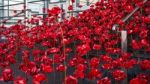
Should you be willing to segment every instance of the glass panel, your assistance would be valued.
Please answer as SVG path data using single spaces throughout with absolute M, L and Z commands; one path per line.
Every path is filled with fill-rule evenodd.
M 59 2 L 61 0 L 50 0 L 50 2 Z
M 93 4 L 99 1 L 100 0 L 89 0 L 90 4 Z
M 34 1 L 38 1 L 36 2 L 28 3 L 28 9 L 32 10 L 31 11 L 31 14 L 39 14 L 43 13 L 44 3 L 44 1 L 36 0 L 31 0 Z
M 99 1 L 100 0 L 80 0 L 80 4 L 82 5 L 86 5 L 88 3 L 90 4 L 88 5 L 93 4 Z
M 80 5 L 86 5 L 87 4 L 87 0 L 80 0 Z
M 29 2 L 32 1 L 45 1 L 43 0 L 28 0 Z

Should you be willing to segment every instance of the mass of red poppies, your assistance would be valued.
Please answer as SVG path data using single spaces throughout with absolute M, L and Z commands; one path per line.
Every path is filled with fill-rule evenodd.
M 31 19 L 27 19 L 23 24 L 21 20 L 17 23 L 7 28 L 4 23 L 0 28 L 0 37 L 5 39 L 0 42 L 0 68 L 2 71 L 0 75 L 0 81 L 8 82 L 9 81 L 13 81 L 14 84 L 27 84 L 27 78 L 20 76 L 14 77 L 14 72 L 10 65 L 16 65 L 19 70 L 26 74 L 30 75 L 33 79 L 31 84 L 40 84 L 48 80 L 45 74 L 52 73 L 56 70 L 56 72 L 61 72 L 65 74 L 64 79 L 62 84 L 78 84 L 78 79 L 86 79 L 93 80 L 97 81 L 97 84 L 111 84 L 113 80 L 121 82 L 127 78 L 127 74 L 125 70 L 131 69 L 138 65 L 142 71 L 150 71 L 150 59 L 144 59 L 140 60 L 136 59 L 136 52 L 142 51 L 145 53 L 150 53 L 150 17 L 148 16 L 150 13 L 150 1 L 144 4 L 142 0 L 108 0 L 108 2 L 101 0 L 95 4 L 90 6 L 90 8 L 80 13 L 76 16 L 67 17 L 63 20 L 59 21 L 61 15 L 65 11 L 58 7 L 55 7 L 51 9 L 47 9 L 48 13 L 48 17 L 44 18 L 34 15 Z M 128 82 L 131 84 L 148 84 L 150 81 L 150 75 L 143 72 L 138 74 Z M 128 35 L 128 48 L 132 50 L 127 50 L 127 52 L 123 52 L 121 48 L 121 38 L 120 31 L 122 30 L 126 30 Z M 136 6 L 140 7 L 126 23 L 121 20 L 126 16 L 133 11 Z M 68 67 L 74 68 L 74 72 L 70 74 L 66 74 Z M 119 24 L 118 31 L 112 30 L 113 24 Z M 112 77 L 112 78 L 105 76 L 103 70 L 107 70 Z M 73 6 L 71 5 L 67 8 L 71 11 L 73 10 Z M 88 55 L 92 52 L 96 52 L 94 55 Z M 97 52 L 104 52 L 101 54 L 95 54 Z M 22 53 L 17 56 L 19 52 Z M 52 67 L 55 65 L 57 67 Z M 71 1 L 74 3 L 74 0 Z M 69 54 L 74 53 L 71 55 Z M 41 22 L 41 24 L 38 23 Z

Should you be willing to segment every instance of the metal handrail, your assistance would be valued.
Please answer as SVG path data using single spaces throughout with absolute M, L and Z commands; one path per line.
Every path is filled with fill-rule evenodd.
M 7 5 L 0 6 L 0 7 L 13 6 L 17 5 L 24 4 L 24 2 L 20 2 L 22 3 L 19 3 Z M 58 2 L 51 2 L 48 4 L 52 4 L 63 3 L 67 1 L 60 1 Z M 27 3 L 41 2 L 42 1 L 31 1 Z
M 4 18 L 2 19 L 7 18 L 19 17 L 23 17 L 25 15 L 21 15 L 19 16 L 8 16 L 0 17 L 0 18 Z
M 126 22 L 139 8 L 140 10 L 140 7 L 138 6 L 136 6 L 135 9 L 124 18 L 123 17 L 122 22 Z M 114 24 L 112 28 L 112 30 L 116 30 L 119 25 L 118 24 Z M 144 4 L 149 0 L 144 0 L 143 2 Z
M 16 16 L 8 16 L 0 17 L 1 18 L 8 18 L 19 17 L 23 17 L 25 15 L 20 15 Z M 45 14 L 39 14 L 39 12 L 30 11 L 32 12 L 30 13 L 38 13 L 36 14 L 32 14 L 35 15 L 47 15 Z
M 8 17 L 8 18 L 1 21 L 0 22 L 0 23 L 4 23 L 4 22 L 9 20 L 20 15 L 21 13 L 22 15 L 25 11 L 29 11 L 28 10 L 24 10 L 22 13 L 22 11 L 16 14 L 11 17 Z

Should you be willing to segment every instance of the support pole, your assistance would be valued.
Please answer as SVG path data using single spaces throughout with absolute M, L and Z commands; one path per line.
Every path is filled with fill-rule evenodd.
M 28 16 L 27 6 L 28 2 L 27 0 L 24 0 L 24 21 L 26 21 L 26 19 Z M 25 22 L 24 24 L 27 26 L 28 24 Z
M 123 52 L 127 52 L 127 31 L 126 30 L 122 30 L 121 33 L 121 47 Z
M 47 9 L 49 9 L 49 0 L 44 0 L 44 8 L 45 8 L 43 12 L 45 15 L 43 15 L 43 17 L 44 19 L 47 15 Z
M 3 19 L 4 15 L 4 7 L 0 7 L 0 18 L 1 16 L 0 21 L 0 27 L 2 24 L 2 22 L 4 18 Z M 4 4 L 4 0 L 0 0 L 0 6 L 3 6 Z
M 87 4 L 85 5 L 89 6 L 90 4 L 89 0 L 86 0 Z
M 122 53 L 127 52 L 127 31 L 126 30 L 122 30 L 121 33 L 121 45 Z M 128 84 L 128 78 L 126 78 L 126 79 L 122 81 L 122 84 Z M 127 74 L 128 74 L 127 70 L 125 69 L 121 69 Z
M 69 1 L 70 0 L 66 0 L 66 1 L 65 5 L 66 3 L 65 11 L 65 18 L 66 18 L 71 14 L 67 13 L 69 12 L 68 8 L 70 4 Z
M 7 10 L 8 14 L 8 18 L 9 17 L 9 13 L 10 9 L 9 4 L 9 0 L 8 1 L 8 12 Z
M 27 12 L 28 6 L 27 8 L 28 4 L 28 0 L 24 0 L 24 11 L 25 15 L 24 18 L 25 20 L 28 16 L 28 10 Z

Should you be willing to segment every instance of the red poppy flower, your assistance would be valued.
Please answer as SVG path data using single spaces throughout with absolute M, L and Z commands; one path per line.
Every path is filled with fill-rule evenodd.
M 102 62 L 111 62 L 112 60 L 112 58 L 110 56 L 106 55 L 101 55 L 100 58 Z
M 79 71 L 85 71 L 87 69 L 86 65 L 82 64 L 78 64 L 76 67 L 76 70 Z
M 135 64 L 136 65 L 137 64 L 137 60 L 133 59 L 129 60 L 127 60 L 127 61 L 123 63 L 123 67 L 127 68 L 125 69 L 133 68 Z
M 77 78 L 74 78 L 76 77 L 69 75 L 71 76 L 67 76 L 65 79 L 64 84 L 78 84 L 78 82 Z
M 124 71 L 120 70 L 115 70 L 112 72 L 112 76 L 113 76 L 115 80 L 120 81 L 124 80 L 126 77 L 126 73 Z
M 51 15 L 55 15 L 53 16 L 57 15 L 61 13 L 61 9 L 58 7 L 54 7 L 50 10 L 48 10 L 49 17 Z
M 71 0 L 72 3 L 76 2 L 74 1 L 76 0 Z
M 137 78 L 132 78 L 134 79 L 130 80 L 130 84 L 148 84 L 148 80 L 139 78 L 135 77 Z
M 137 50 L 141 49 L 141 45 L 139 44 L 140 43 L 135 40 L 132 40 L 132 44 L 131 44 L 133 49 Z
M 41 68 L 43 72 L 48 73 L 52 72 L 53 70 L 52 66 L 43 64 L 41 64 Z
M 26 78 L 25 80 L 23 77 L 18 76 L 14 81 L 14 84 L 27 84 Z
M 89 73 L 88 74 L 88 78 L 92 79 L 101 78 L 102 76 L 102 74 L 100 70 L 96 69 L 91 69 Z
M 66 70 L 68 68 L 64 65 L 60 64 L 56 69 L 58 69 L 56 70 L 62 72 Z
M 85 76 L 85 75 L 84 71 L 75 70 L 77 71 L 74 72 L 74 76 L 77 78 L 84 78 Z
M 104 64 L 103 63 L 102 68 L 108 70 L 113 69 L 113 66 L 111 64 L 107 63 L 108 64 Z
M 7 68 L 3 70 L 2 73 L 2 77 L 4 81 L 12 81 L 13 79 L 13 70 L 11 68 Z
M 98 44 L 94 44 L 93 47 L 94 50 L 100 50 L 101 49 L 101 45 Z
M 140 65 L 141 69 L 148 70 L 150 70 L 150 60 L 144 60 L 140 62 Z
M 91 49 L 89 45 L 88 44 L 85 44 L 77 46 L 77 52 L 80 53 L 78 54 L 82 56 L 88 53 L 90 50 Z
M 97 84 L 111 84 L 111 80 L 107 77 L 106 77 L 104 78 L 103 78 L 97 81 Z
M 33 76 L 33 83 L 34 81 L 41 82 L 43 81 L 46 80 L 46 76 L 43 74 L 40 73 Z
M 56 48 L 54 47 L 47 50 L 47 52 L 48 54 L 57 53 L 60 51 L 59 48 Z
M 71 5 L 69 5 L 68 8 L 68 10 L 73 10 L 73 6 Z
M 99 66 L 99 62 L 100 63 L 98 58 L 94 57 L 90 60 L 90 66 L 91 68 L 95 68 Z

